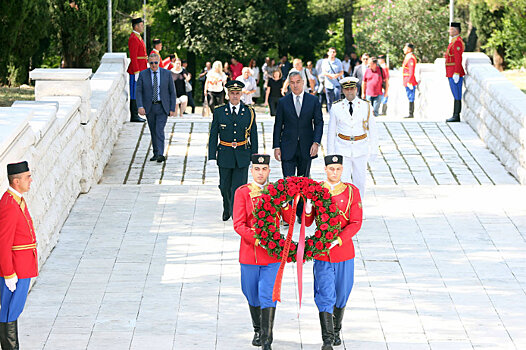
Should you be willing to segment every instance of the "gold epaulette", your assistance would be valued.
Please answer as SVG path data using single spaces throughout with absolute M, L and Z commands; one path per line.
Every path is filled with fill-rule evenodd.
M 340 99 L 338 100 L 333 102 L 332 104 L 335 104 L 339 102 L 344 100 L 345 99 Z
M 216 106 L 214 109 L 220 108 L 225 106 L 227 104 L 223 104 Z

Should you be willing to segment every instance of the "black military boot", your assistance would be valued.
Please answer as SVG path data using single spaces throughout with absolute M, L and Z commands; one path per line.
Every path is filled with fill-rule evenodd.
M 273 326 L 276 308 L 274 307 L 267 308 L 261 309 L 261 331 L 260 335 L 261 339 L 261 345 L 263 350 L 272 350 L 271 346 L 273 339 Z
M 261 340 L 260 336 L 261 326 L 261 309 L 260 307 L 256 307 L 249 305 L 252 322 L 254 330 L 254 336 L 252 341 L 252 345 L 257 346 L 261 346 Z
M 409 102 L 409 115 L 404 118 L 414 118 L 414 102 Z
M 19 350 L 18 332 L 17 329 L 17 321 L 13 321 L 11 322 L 7 322 L 5 328 L 6 326 L 6 342 L 8 347 L 5 349 L 2 346 L 2 350 L 14 350 Z
M 460 122 L 461 103 L 461 100 L 455 100 L 454 103 L 454 109 L 453 116 L 450 118 L 445 121 L 447 122 Z
M 130 121 L 133 122 L 145 122 L 145 119 L 141 118 L 138 114 L 138 108 L 137 103 L 135 99 L 130 99 Z
M 1 349 L 9 349 L 9 346 L 7 341 L 6 324 L 5 322 L 0 322 L 0 341 Z
M 334 335 L 334 340 L 333 345 L 337 346 L 341 345 L 342 342 L 340 336 L 340 332 L 341 330 L 344 313 L 345 308 L 340 308 L 334 307 L 333 315 Z
M 323 346 L 322 344 L 321 350 L 333 350 L 332 345 L 334 341 L 334 335 L 333 314 L 326 312 L 320 312 L 319 315 L 322 334 Z

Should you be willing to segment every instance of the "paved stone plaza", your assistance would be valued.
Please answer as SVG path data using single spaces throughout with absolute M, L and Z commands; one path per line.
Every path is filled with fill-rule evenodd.
M 251 349 L 251 330 L 248 306 L 240 290 L 238 257 L 239 237 L 233 230 L 231 221 L 222 223 L 217 168 L 207 165 L 206 151 L 209 120 L 196 116 L 181 119 L 172 118 L 167 125 L 168 159 L 166 163 L 148 162 L 150 141 L 147 127 L 137 124 L 125 124 L 101 183 L 79 197 L 61 233 L 59 242 L 44 266 L 28 298 L 28 304 L 19 322 L 22 349 Z M 517 184 L 467 125 L 379 119 L 381 158 L 370 168 L 367 194 L 364 203 L 367 218 L 356 238 L 356 265 L 355 282 L 344 320 L 344 345 L 335 349 L 526 349 L 526 187 Z M 319 349 L 322 340 L 312 289 L 312 262 L 304 266 L 304 296 L 299 310 L 294 264 L 287 265 L 276 319 L 274 349 Z M 266 140 L 259 149 L 271 153 L 272 119 L 259 117 L 260 140 Z M 312 178 L 323 179 L 322 159 L 313 161 Z M 273 160 L 272 180 L 280 178 L 279 164 Z

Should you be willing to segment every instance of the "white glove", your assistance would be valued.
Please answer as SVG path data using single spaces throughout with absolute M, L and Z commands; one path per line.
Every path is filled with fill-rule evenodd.
M 335 246 L 339 245 L 339 240 L 337 239 L 335 240 L 331 243 L 330 249 L 334 248 Z
M 216 160 L 208 160 L 207 162 L 207 166 L 216 166 Z
M 410 82 L 409 84 L 408 82 L 407 87 L 412 90 L 413 88 L 413 86 Z
M 18 279 L 16 275 L 15 276 L 9 279 L 5 279 L 5 281 L 6 285 L 11 292 L 14 292 L 16 289 L 16 285 L 18 281 Z
M 306 203 L 305 204 L 305 213 L 307 214 L 311 214 L 312 212 L 312 203 L 310 199 L 307 199 Z
M 456 85 L 459 81 L 459 79 L 460 77 L 458 73 L 454 73 L 456 74 L 453 74 L 453 80 L 455 83 Z
M 139 76 L 139 73 L 136 73 L 135 76 L 135 81 L 137 81 Z
M 286 208 L 289 204 L 290 203 L 286 201 L 282 203 L 282 208 Z

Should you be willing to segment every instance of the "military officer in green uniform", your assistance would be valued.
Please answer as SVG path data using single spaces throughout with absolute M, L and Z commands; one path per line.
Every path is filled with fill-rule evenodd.
M 258 137 L 254 109 L 240 101 L 244 84 L 239 81 L 233 80 L 226 83 L 229 97 L 229 103 L 218 106 L 214 109 L 209 138 L 209 161 L 216 160 L 219 171 L 220 182 L 219 186 L 223 200 L 223 211 L 222 220 L 227 221 L 232 215 L 235 190 L 248 182 L 248 169 L 252 154 L 258 153 Z

